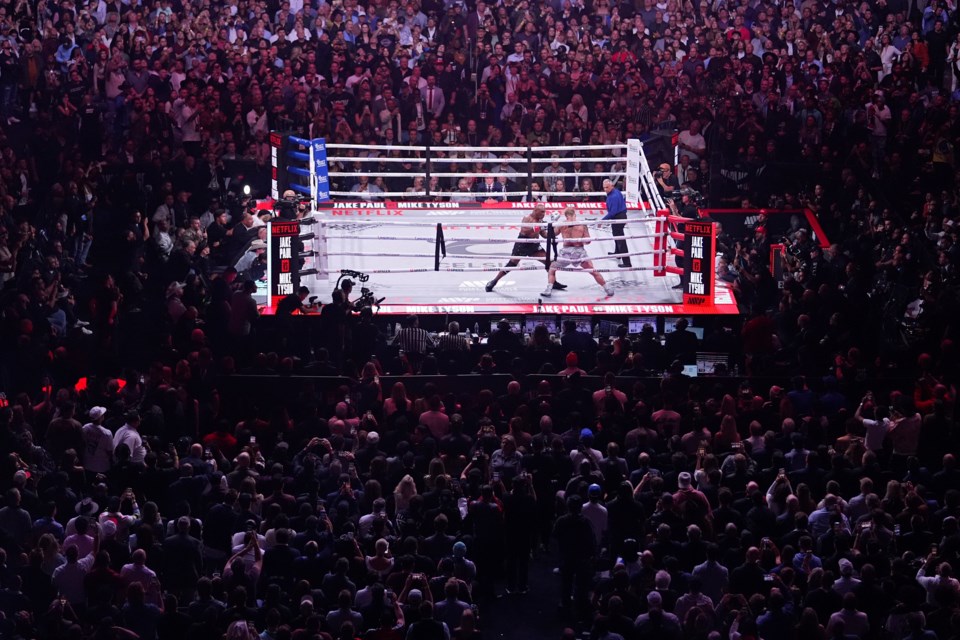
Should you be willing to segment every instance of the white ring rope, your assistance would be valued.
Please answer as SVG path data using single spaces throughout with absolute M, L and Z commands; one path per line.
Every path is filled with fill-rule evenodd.
M 426 146 L 382 145 L 375 144 L 367 145 L 340 143 L 327 143 L 327 149 L 351 149 L 384 150 L 390 151 L 398 149 L 417 150 L 427 150 Z M 575 148 L 581 151 L 586 150 L 627 150 L 628 145 L 624 143 L 616 143 L 603 145 L 575 145 Z M 486 151 L 506 152 L 523 150 L 527 147 L 509 146 L 504 147 L 483 146 L 479 147 L 469 147 Z M 540 152 L 571 151 L 571 145 L 559 146 L 540 146 L 532 147 L 533 150 Z M 457 146 L 450 147 L 440 146 L 430 148 L 435 149 L 461 149 L 466 148 Z
M 580 176 L 589 177 L 619 175 L 624 175 L 625 171 L 610 171 L 608 172 L 555 173 L 549 172 L 537 172 L 530 174 L 523 172 L 487 172 L 483 173 L 471 172 L 431 172 L 430 177 L 446 178 L 495 177 L 516 177 L 525 178 L 529 175 L 533 177 L 543 177 L 554 176 L 558 179 L 563 179 L 569 176 Z M 388 178 L 407 177 L 411 178 L 426 177 L 426 172 L 376 172 L 357 170 L 358 171 L 331 172 L 330 176 L 367 176 L 371 178 L 381 177 Z
M 505 243 L 524 244 L 538 244 L 548 240 L 545 238 L 520 238 L 510 239 L 488 238 L 466 238 L 450 237 L 444 236 L 444 242 L 473 242 L 477 244 L 501 244 Z M 397 240 L 435 242 L 435 237 L 409 237 L 387 236 L 346 236 L 331 234 L 326 235 L 327 240 L 356 239 Z M 662 238 L 664 234 L 642 234 L 644 235 L 591 237 L 591 242 L 620 241 L 638 239 L 651 239 Z M 369 255 L 366 253 L 358 253 L 354 255 Z M 327 255 L 337 255 L 332 252 L 327 252 Z M 557 240 L 563 241 L 558 235 Z M 411 254 L 412 258 L 418 254 Z
M 575 149 L 579 151 L 602 150 L 612 149 L 627 150 L 628 145 L 623 143 L 615 143 L 617 144 L 599 145 L 575 145 Z M 538 146 L 534 149 L 541 152 L 552 152 L 556 151 L 561 152 L 571 150 L 571 146 L 568 145 L 564 146 Z
M 511 271 L 544 271 L 544 266 L 534 267 L 530 266 L 504 267 L 491 266 L 486 268 L 451 268 L 436 270 L 432 268 L 377 269 L 364 269 L 364 273 L 371 274 L 421 273 L 453 272 L 458 273 L 466 272 L 470 273 L 483 272 L 489 272 L 493 270 Z M 659 267 L 647 266 L 632 267 L 605 269 L 593 269 L 593 271 L 608 273 L 616 273 L 644 271 L 658 271 Z M 566 271 L 587 273 L 591 271 L 580 268 L 557 268 L 558 271 Z
M 495 221 L 459 220 L 453 219 L 440 223 L 445 226 L 456 227 L 468 226 L 473 227 L 514 228 L 525 227 L 545 227 L 551 224 L 555 228 L 571 226 L 604 226 L 622 224 L 648 224 L 656 219 L 655 215 L 643 218 L 636 218 L 601 220 L 587 220 L 572 222 L 552 222 L 545 221 L 536 223 Z M 436 228 L 438 222 L 432 222 L 409 220 L 371 220 L 367 219 L 347 220 L 338 217 L 336 218 L 318 218 L 318 223 L 325 226 L 330 225 L 342 224 L 346 222 L 353 224 L 387 225 Z M 445 209 L 437 209 L 438 213 Z M 448 211 L 456 211 L 455 208 Z M 519 212 L 523 210 L 515 210 Z
M 534 256 L 527 256 L 487 254 L 448 254 L 442 258 L 453 260 L 511 260 L 515 259 L 543 261 L 545 259 Z M 647 255 L 654 255 L 662 253 L 667 253 L 667 249 L 643 251 L 633 253 L 622 253 L 597 256 L 588 256 L 585 260 L 619 259 Z M 377 252 L 375 257 L 425 258 L 434 259 L 435 255 L 419 253 L 389 253 Z M 355 251 L 334 251 L 324 253 L 328 256 L 357 256 L 370 257 L 369 252 Z M 557 262 L 560 258 L 553 258 L 551 262 Z
M 405 158 L 370 156 L 331 156 L 327 158 L 328 163 L 341 162 L 373 162 L 396 163 L 409 163 L 414 164 L 417 162 L 425 162 L 426 158 L 413 158 L 411 157 Z M 348 172 L 330 172 L 336 175 L 350 173 Z
M 538 158 L 531 158 L 530 161 L 534 163 L 548 163 L 556 161 L 560 162 L 561 164 L 579 161 L 584 163 L 589 162 L 611 162 L 616 163 L 625 161 L 627 157 L 618 157 L 614 156 L 608 157 L 595 157 L 587 156 L 579 157 L 565 156 L 567 157 L 556 158 L 552 157 Z M 526 161 L 525 157 L 523 160 Z
M 401 149 L 405 151 L 427 152 L 428 147 L 424 146 L 388 145 L 351 144 L 343 143 L 331 143 L 326 145 L 327 149 L 352 149 L 369 151 L 374 150 L 378 150 L 391 151 Z M 510 150 L 516 150 L 515 147 Z

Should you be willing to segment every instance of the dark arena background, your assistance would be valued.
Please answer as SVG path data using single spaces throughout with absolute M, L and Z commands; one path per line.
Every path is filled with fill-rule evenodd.
M 0 638 L 16 640 L 851 640 L 952 640 L 960 636 L 960 471 L 957 467 L 958 168 L 960 25 L 955 1 L 469 0 L 50 1 L 0 0 L 0 537 Z

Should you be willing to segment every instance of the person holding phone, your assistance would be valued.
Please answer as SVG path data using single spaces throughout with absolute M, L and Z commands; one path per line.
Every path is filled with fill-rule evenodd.
M 793 557 L 793 570 L 804 575 L 810 575 L 810 572 L 823 566 L 823 562 L 818 555 L 813 552 L 813 539 L 809 536 L 801 536 L 799 543 L 800 549 Z M 769 538 L 764 538 L 765 542 Z
M 490 467 L 495 482 L 509 482 L 519 475 L 522 469 L 523 456 L 519 452 L 517 448 L 516 441 L 513 436 L 508 434 L 501 438 L 501 447 L 492 453 Z
M 936 606 L 938 593 L 942 590 L 946 590 L 955 594 L 960 594 L 960 582 L 953 575 L 953 568 L 949 562 L 940 562 L 939 551 L 939 545 L 933 544 L 923 564 L 916 574 L 916 580 L 926 591 L 926 600 L 928 605 Z

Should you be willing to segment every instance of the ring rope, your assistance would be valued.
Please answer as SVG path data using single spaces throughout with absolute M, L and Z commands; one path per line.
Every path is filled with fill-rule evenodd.
M 359 144 L 337 143 L 331 143 L 326 145 L 328 149 L 352 149 L 369 151 L 374 150 L 380 150 L 391 151 L 399 149 L 397 145 L 379 145 Z M 425 152 L 428 148 L 425 146 L 400 146 L 399 148 L 405 151 Z M 516 148 L 511 148 L 511 150 L 516 150 Z
M 373 172 L 358 170 L 354 171 L 331 172 L 331 176 L 359 176 L 364 175 L 374 178 L 378 177 L 393 178 L 406 178 L 425 177 L 425 172 Z M 505 177 L 509 178 L 516 177 L 525 178 L 529 175 L 533 177 L 546 177 L 555 176 L 559 179 L 564 178 L 569 174 L 556 174 L 548 172 L 543 172 L 528 174 L 524 172 L 488 172 L 486 173 L 474 173 L 474 177 Z M 447 178 L 471 178 L 470 172 L 466 173 L 462 172 L 431 172 L 430 177 Z M 611 171 L 609 172 L 584 172 L 577 174 L 570 173 L 569 175 L 577 175 L 587 177 L 622 175 L 625 171 Z
M 445 237 L 445 242 L 473 242 L 477 244 L 494 244 L 499 243 L 522 244 L 539 244 L 544 242 L 547 238 L 517 238 L 513 239 L 491 238 Z M 341 240 L 345 239 L 368 240 L 393 240 L 434 242 L 436 237 L 409 237 L 387 236 L 346 236 L 327 233 L 327 240 Z M 594 242 L 642 239 L 654 239 L 663 236 L 655 234 L 644 234 L 628 236 L 591 237 L 590 240 Z M 419 254 L 410 254 L 411 257 L 419 257 Z M 358 253 L 353 255 L 369 255 L 366 253 Z M 327 255 L 337 255 L 332 252 L 327 252 Z M 387 255 L 378 253 L 377 255 Z
M 318 223 L 324 226 L 346 223 L 359 224 L 368 223 L 376 225 L 386 225 L 436 228 L 437 222 L 397 220 L 344 220 L 340 217 L 318 218 Z M 535 227 L 545 227 L 550 223 L 546 221 L 537 223 L 490 221 L 464 220 L 460 221 L 456 220 L 447 220 L 443 226 L 457 227 L 461 226 L 505 228 Z M 608 226 L 620 224 L 645 224 L 656 220 L 655 216 L 640 218 L 631 218 L 616 220 L 588 220 L 572 222 L 552 222 L 553 227 L 558 228 L 570 226 Z M 441 213 L 444 209 L 437 209 Z
M 510 260 L 515 259 L 542 260 L 535 256 L 500 255 L 464 254 L 447 254 L 444 258 L 456 260 Z M 587 260 L 614 259 L 664 253 L 663 249 L 657 250 L 643 251 L 635 253 L 624 253 L 599 256 L 588 256 Z M 434 256 L 421 253 L 389 253 L 377 252 L 375 257 L 430 258 Z M 328 256 L 358 256 L 369 257 L 370 253 L 355 251 L 335 251 L 324 253 Z
M 331 156 L 327 158 L 328 163 L 339 162 L 373 162 L 396 163 L 406 163 L 404 162 L 414 163 L 418 161 L 425 162 L 426 158 L 401 158 L 391 157 L 369 156 Z
M 576 151 L 582 151 L 613 149 L 627 150 L 628 144 L 618 143 L 617 144 L 599 145 L 576 145 Z M 570 145 L 562 146 L 539 146 L 535 149 L 540 152 L 567 151 L 571 151 Z
M 515 243 L 527 242 L 531 243 L 544 241 L 545 239 L 538 240 L 536 239 L 518 238 L 514 240 L 507 239 L 489 238 L 480 239 L 468 238 L 449 237 L 445 236 L 446 242 L 458 241 L 484 243 L 489 243 L 508 242 Z M 593 236 L 588 239 L 594 242 L 613 241 L 662 238 L 662 234 L 640 234 L 642 235 L 620 236 Z M 558 238 L 559 242 L 563 238 Z
M 518 163 L 525 163 L 529 160 L 521 156 L 490 158 L 491 157 L 480 157 L 438 156 L 430 159 L 438 164 L 449 163 L 504 163 L 508 164 L 512 161 Z M 413 164 L 426 162 L 426 158 L 418 157 L 401 158 L 367 155 L 365 156 L 331 156 L 327 158 L 328 162 L 362 162 L 409 163 Z M 611 156 L 593 157 L 588 156 L 581 158 L 561 158 L 560 162 L 611 162 L 615 163 L 624 161 L 626 158 L 622 156 Z M 545 158 L 530 158 L 529 161 L 535 163 L 552 163 L 556 158 L 547 157 Z
M 368 145 L 344 143 L 327 143 L 328 149 L 363 149 L 386 150 L 390 151 L 398 149 L 398 145 Z M 616 149 L 626 150 L 628 145 L 624 143 L 616 143 L 601 145 L 576 145 L 577 151 L 586 151 Z M 539 152 L 570 151 L 572 146 L 539 146 L 534 149 Z M 480 148 L 485 151 L 514 152 L 521 150 L 521 147 L 501 147 L 485 146 Z M 426 146 L 412 146 L 400 145 L 399 149 L 410 150 L 427 150 Z M 431 147 L 435 149 L 461 149 L 465 147 Z
M 529 162 L 536 163 L 548 163 L 558 161 L 561 163 L 566 163 L 579 161 L 584 163 L 589 162 L 610 162 L 614 163 L 626 161 L 626 156 L 616 156 L 592 157 L 588 156 L 578 157 L 571 157 L 556 158 L 549 157 L 543 158 L 531 158 Z M 521 160 L 526 161 L 526 159 Z
M 440 269 L 439 272 L 468 273 L 489 272 L 495 269 L 506 271 L 543 271 L 544 267 L 518 267 L 454 268 Z M 585 270 L 581 268 L 558 268 L 557 271 L 584 272 L 588 273 L 592 271 L 607 273 L 615 273 L 645 271 L 655 271 L 660 269 L 658 267 L 648 266 L 635 267 Z M 365 269 L 363 273 L 372 274 L 418 273 L 435 273 L 439 271 L 432 268 L 408 268 L 404 269 L 377 269 L 375 270 Z

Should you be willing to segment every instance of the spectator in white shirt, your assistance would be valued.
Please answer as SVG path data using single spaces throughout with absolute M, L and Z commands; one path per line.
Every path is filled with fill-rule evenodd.
M 691 162 L 697 162 L 706 152 L 706 142 L 704 137 L 701 132 L 701 123 L 697 120 L 692 120 L 688 129 L 681 132 L 678 136 L 678 145 L 689 157 Z
M 261 104 L 256 106 L 247 113 L 246 117 L 246 121 L 252 136 L 258 133 L 268 134 L 269 129 L 267 113 L 264 105 Z
M 79 606 L 85 603 L 86 597 L 84 587 L 84 579 L 92 566 L 95 558 L 96 549 L 87 555 L 80 556 L 78 549 L 75 545 L 65 547 L 65 555 L 67 562 L 54 570 L 52 578 L 53 585 L 63 598 L 73 606 Z
M 854 417 L 862 421 L 866 434 L 864 445 L 869 451 L 878 451 L 883 448 L 884 442 L 892 424 L 888 418 L 886 407 L 877 407 L 869 395 L 862 400 L 855 413 Z
M 197 124 L 197 120 L 200 114 L 200 108 L 196 96 L 189 96 L 185 101 L 181 100 L 177 100 L 174 105 L 176 112 L 176 123 L 180 131 L 183 143 L 197 143 L 201 140 Z
M 960 582 L 952 576 L 952 566 L 947 562 L 940 563 L 934 576 L 928 575 L 937 560 L 937 552 L 933 551 L 928 556 L 916 575 L 916 581 L 927 591 L 927 604 L 936 606 L 938 595 L 942 589 L 952 591 L 955 597 L 960 594 Z
M 593 432 L 588 428 L 583 428 L 580 433 L 579 444 L 575 450 L 570 453 L 570 458 L 573 464 L 574 468 L 579 469 L 584 461 L 588 462 L 593 470 L 598 470 L 603 456 L 602 452 L 592 447 L 594 440 Z
M 591 484 L 588 489 L 588 502 L 583 504 L 582 515 L 590 522 L 597 545 L 598 552 L 602 549 L 608 527 L 608 515 L 606 507 L 602 503 L 603 494 L 602 489 L 598 484 Z
M 93 552 L 95 541 L 93 536 L 87 532 L 96 533 L 98 527 L 90 527 L 90 521 L 85 517 L 79 517 L 74 521 L 75 533 L 67 536 L 64 541 L 64 549 L 72 546 L 77 548 L 81 558 Z
M 129 449 L 131 463 L 143 465 L 146 453 L 146 448 L 138 431 L 141 421 L 139 414 L 135 412 L 131 412 L 127 415 L 126 422 L 117 432 L 114 436 L 113 444 L 115 452 L 119 445 L 124 444 Z
M 131 556 L 131 562 L 123 566 L 120 573 L 122 579 L 126 585 L 138 583 L 143 587 L 144 591 L 149 593 L 153 584 L 157 581 L 157 575 L 153 570 L 146 566 L 146 552 L 142 549 L 136 549 Z
M 91 421 L 82 427 L 82 436 L 84 443 L 82 457 L 84 469 L 90 474 L 105 473 L 110 471 L 114 449 L 113 442 L 113 435 L 109 430 L 102 426 L 103 419 L 107 411 L 104 407 L 97 406 L 90 409 L 88 414 Z

